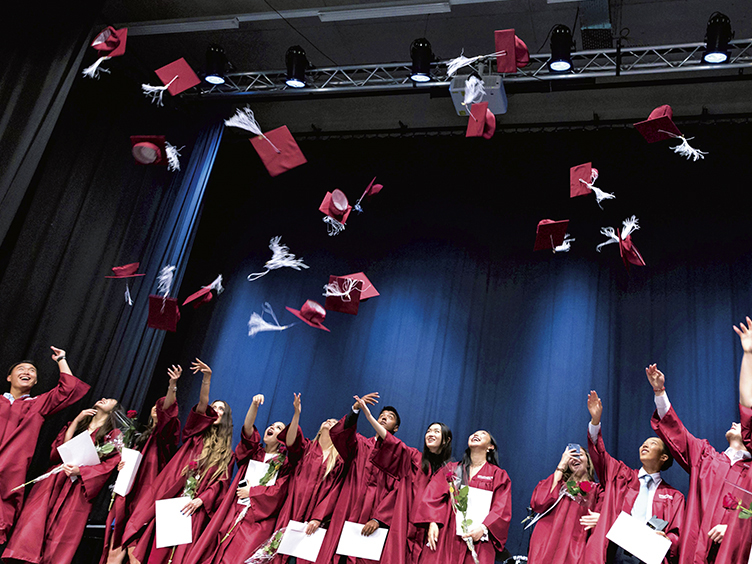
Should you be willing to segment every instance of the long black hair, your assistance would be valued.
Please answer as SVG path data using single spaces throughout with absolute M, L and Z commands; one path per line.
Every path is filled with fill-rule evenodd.
M 483 431 L 487 433 L 490 439 L 490 444 L 494 447 L 486 451 L 486 463 L 499 467 L 497 442 L 490 432 Z M 464 452 L 461 464 L 464 475 L 469 477 L 469 470 L 472 462 L 471 457 L 471 450 L 469 446 Z
M 436 472 L 448 462 L 452 455 L 452 431 L 448 426 L 441 422 L 435 421 L 428 425 L 426 432 L 434 425 L 439 425 L 441 430 L 441 449 L 435 454 L 430 451 L 424 440 L 424 446 L 421 464 L 423 473 L 427 475 L 432 475 Z

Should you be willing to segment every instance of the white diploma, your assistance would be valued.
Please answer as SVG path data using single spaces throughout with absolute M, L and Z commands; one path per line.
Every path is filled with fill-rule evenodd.
M 117 494 L 121 496 L 127 496 L 130 492 L 134 483 L 142 458 L 142 453 L 136 450 L 127 448 L 122 448 L 121 453 L 121 461 L 125 463 L 123 467 L 119 472 L 113 490 Z
M 607 538 L 635 556 L 647 564 L 660 564 L 671 546 L 671 541 L 660 535 L 643 523 L 622 511 L 607 534 Z
M 379 528 L 369 536 L 363 536 L 362 531 L 364 524 L 345 521 L 339 541 L 336 554 L 368 559 L 373 560 L 380 560 L 389 529 Z
M 187 495 L 186 497 L 158 500 L 155 503 L 156 535 L 156 548 L 162 548 L 191 543 L 192 541 L 192 516 L 188 515 L 184 515 L 180 512 L 191 500 Z
M 468 530 L 481 525 L 490 512 L 493 495 L 493 491 L 473 487 L 469 487 L 468 496 L 467 519 L 472 520 L 472 524 L 470 524 Z M 464 535 L 461 524 L 463 519 L 461 512 L 456 512 L 455 516 L 456 528 L 456 534 L 460 536 Z
M 278 553 L 293 556 L 306 561 L 314 562 L 317 558 L 325 537 L 326 529 L 318 528 L 312 535 L 306 535 L 305 530 L 308 524 L 292 520 L 287 524 L 285 532 L 278 548 Z
M 93 442 L 88 432 L 84 432 L 77 435 L 70 440 L 57 447 L 57 449 L 63 463 L 70 465 L 81 466 L 91 466 L 99 464 L 100 460 Z
M 255 487 L 260 485 L 260 481 L 265 475 L 270 467 L 269 463 L 252 460 L 250 460 L 244 477 L 249 487 Z M 269 487 L 275 484 L 278 472 L 275 472 L 274 474 L 265 485 Z M 236 503 L 247 506 L 250 505 L 250 497 L 243 499 L 238 499 Z

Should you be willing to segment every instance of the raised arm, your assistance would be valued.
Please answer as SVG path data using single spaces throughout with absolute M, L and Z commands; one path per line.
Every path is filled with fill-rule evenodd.
M 97 410 L 93 408 L 89 408 L 81 411 L 76 417 L 69 425 L 65 433 L 63 443 L 70 441 L 75 435 L 76 430 L 80 422 L 86 417 L 93 417 L 97 414 Z
M 265 399 L 263 394 L 256 394 L 253 398 L 246 415 L 243 426 L 243 431 L 248 438 L 253 434 L 254 426 L 258 411 L 258 407 L 263 404 Z
M 748 315 L 746 318 L 747 325 L 740 323 L 738 327 L 734 325 L 734 331 L 739 335 L 743 351 L 739 382 L 740 404 L 747 408 L 752 408 L 752 321 Z
M 176 401 L 177 383 L 182 373 L 182 369 L 180 365 L 172 365 L 172 367 L 167 369 L 169 378 L 168 388 L 162 408 L 164 410 L 169 409 Z
M 66 355 L 65 351 L 61 349 L 51 346 L 51 350 L 53 351 L 52 358 L 58 365 L 59 369 L 61 373 L 72 374 L 71 370 L 67 362 Z
M 202 382 L 199 401 L 196 407 L 196 412 L 202 415 L 206 413 L 206 410 L 209 404 L 209 398 L 212 372 L 211 368 L 197 357 L 190 367 L 194 375 L 200 371 L 202 374 Z
M 294 444 L 298 433 L 299 424 L 299 420 L 301 412 L 301 393 L 294 393 L 294 399 L 293 403 L 294 409 L 294 413 L 289 426 L 285 441 L 286 446 L 289 448 Z
M 387 434 L 387 430 L 372 415 L 368 406 L 368 395 L 361 399 L 357 394 L 354 398 L 358 407 L 365 415 L 368 421 L 382 440 L 386 438 Z

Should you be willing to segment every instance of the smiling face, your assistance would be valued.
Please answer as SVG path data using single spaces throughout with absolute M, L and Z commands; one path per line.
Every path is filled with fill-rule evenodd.
M 108 398 L 103 398 L 95 403 L 94 408 L 105 413 L 109 413 L 118 406 L 118 402 L 116 399 Z
M 275 445 L 278 441 L 278 434 L 285 428 L 285 424 L 279 421 L 269 426 L 266 430 L 264 434 L 264 442 L 268 445 Z
M 215 411 L 218 415 L 217 419 L 214 421 L 213 425 L 219 425 L 222 421 L 226 408 L 225 403 L 219 400 L 212 403 L 211 406 Z
M 491 442 L 491 437 L 489 433 L 483 430 L 479 430 L 469 436 L 468 443 L 468 447 L 471 449 L 476 449 L 486 451 L 495 449 L 494 448 Z
M 588 470 L 588 460 L 586 454 L 581 448 L 577 455 L 572 455 L 569 462 L 568 467 L 574 477 L 578 478 L 586 474 Z
M 439 452 L 443 444 L 443 440 L 441 426 L 437 423 L 431 425 L 426 432 L 424 441 L 426 446 L 430 452 L 435 454 Z
M 395 433 L 399 427 L 396 414 L 391 411 L 386 410 L 382 411 L 378 418 L 378 422 L 390 433 Z
M 642 444 L 639 450 L 640 461 L 647 470 L 650 469 L 659 470 L 664 463 L 668 460 L 668 456 L 664 452 L 664 443 L 659 437 L 650 437 Z
M 37 381 L 37 372 L 36 368 L 32 363 L 22 362 L 13 368 L 7 378 L 7 381 L 10 382 L 12 392 L 15 391 L 21 394 L 27 394 L 36 383 Z

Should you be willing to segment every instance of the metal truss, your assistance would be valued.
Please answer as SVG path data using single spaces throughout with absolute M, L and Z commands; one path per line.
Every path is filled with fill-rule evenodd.
M 338 95 L 360 95 L 411 91 L 449 86 L 450 82 L 446 75 L 448 61 L 440 61 L 432 67 L 432 82 L 417 84 L 410 80 L 411 62 L 346 66 L 311 69 L 306 73 L 307 85 L 303 89 L 290 88 L 285 83 L 286 71 L 263 71 L 232 73 L 226 76 L 227 82 L 223 85 L 186 93 L 190 98 L 297 96 Z M 752 69 L 752 39 L 731 41 L 731 53 L 728 63 L 713 65 L 702 63 L 705 43 L 692 43 L 653 47 L 630 47 L 576 52 L 572 54 L 573 70 L 566 73 L 555 73 L 548 70 L 549 54 L 531 54 L 529 64 L 514 74 L 501 75 L 507 84 L 537 81 L 561 81 L 612 76 L 663 75 L 671 73 L 702 71 L 707 74 L 725 69 Z M 474 62 L 472 68 L 483 74 L 496 74 L 493 56 L 485 56 Z M 470 72 L 468 67 L 460 70 L 459 75 Z

